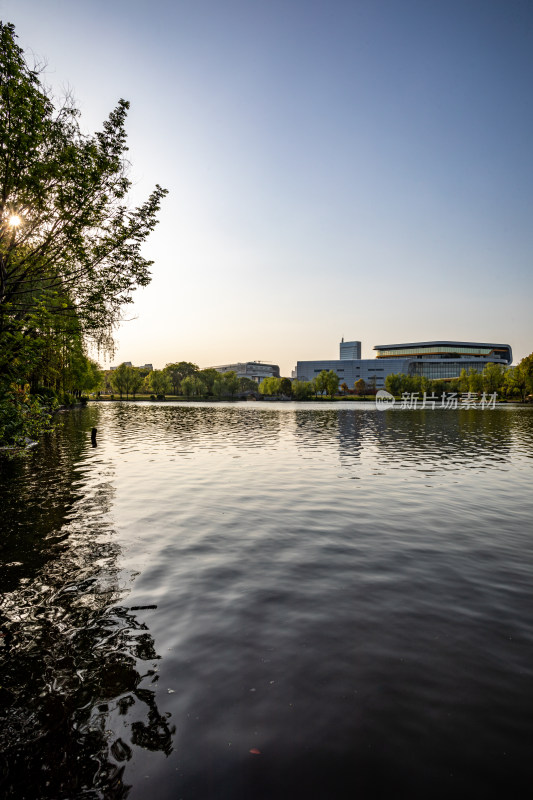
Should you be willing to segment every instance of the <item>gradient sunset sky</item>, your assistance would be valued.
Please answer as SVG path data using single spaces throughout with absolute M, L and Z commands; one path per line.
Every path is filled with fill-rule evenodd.
M 169 189 L 157 228 L 144 250 L 154 260 L 152 284 L 137 292 L 129 317 L 117 332 L 118 350 L 111 364 L 125 360 L 159 367 L 176 360 L 194 361 L 203 367 L 239 360 L 270 360 L 289 375 L 297 360 L 337 357 L 340 337 L 363 341 L 363 357 L 373 357 L 372 345 L 446 338 L 511 343 L 516 361 L 533 351 L 532 303 L 533 295 L 533 3 L 528 0 L 283 0 L 187 0 L 0 1 L 1 20 L 13 23 L 27 56 L 48 62 L 43 80 L 60 96 L 67 86 L 74 92 L 86 131 L 96 131 L 121 96 L 132 102 L 128 123 L 133 203 L 142 201 L 157 182 Z

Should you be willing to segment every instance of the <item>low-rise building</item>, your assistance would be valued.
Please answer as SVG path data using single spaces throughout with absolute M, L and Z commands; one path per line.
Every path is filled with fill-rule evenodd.
M 264 362 L 251 361 L 249 362 L 240 362 L 210 367 L 222 373 L 232 371 L 236 373 L 239 378 L 245 377 L 259 383 L 265 378 L 270 377 L 280 377 L 280 369 L 278 365 Z

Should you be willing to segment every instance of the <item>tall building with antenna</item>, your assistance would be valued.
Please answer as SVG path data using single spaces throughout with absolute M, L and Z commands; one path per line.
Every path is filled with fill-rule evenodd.
M 348 360 L 361 359 L 361 341 L 351 341 L 345 342 L 343 337 L 340 344 L 340 360 Z

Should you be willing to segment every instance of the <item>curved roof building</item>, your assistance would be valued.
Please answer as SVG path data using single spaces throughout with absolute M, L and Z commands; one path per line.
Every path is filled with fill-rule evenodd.
M 376 359 L 397 359 L 402 358 L 408 361 L 405 372 L 411 375 L 422 375 L 431 379 L 447 379 L 458 377 L 463 369 L 474 369 L 480 372 L 488 362 L 499 363 L 508 367 L 512 362 L 512 351 L 510 345 L 498 343 L 462 342 L 446 340 L 437 341 L 376 345 L 373 349 L 377 351 Z
M 509 344 L 477 342 L 462 342 L 446 340 L 375 345 L 376 359 L 362 359 L 353 355 L 355 345 L 360 346 L 360 342 L 340 342 L 340 360 L 298 361 L 295 373 L 300 380 L 312 380 L 322 369 L 335 371 L 339 376 L 339 383 L 345 382 L 351 388 L 359 378 L 377 388 L 383 388 L 387 375 L 394 373 L 425 376 L 429 379 L 451 379 L 459 377 L 463 369 L 468 370 L 473 369 L 480 372 L 487 363 L 498 363 L 506 367 L 512 363 L 512 350 Z

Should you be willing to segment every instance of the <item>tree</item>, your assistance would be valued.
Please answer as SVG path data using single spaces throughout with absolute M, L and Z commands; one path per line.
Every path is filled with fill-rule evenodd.
M 273 376 L 271 376 L 263 379 L 259 385 L 259 392 L 264 395 L 269 396 L 273 396 L 281 394 L 281 379 Z
M 328 387 L 328 373 L 326 370 L 322 370 L 315 378 L 315 385 L 317 393 L 322 394 L 327 393 Z
M 181 390 L 188 399 L 192 396 L 197 396 L 205 393 L 206 387 L 202 380 L 196 375 L 187 375 L 181 382 Z
M 365 379 L 359 378 L 354 384 L 354 389 L 356 392 L 358 396 L 362 396 L 364 397 L 366 393 L 366 384 L 364 380 Z M 387 376 L 390 377 L 392 376 Z
M 156 215 L 166 191 L 158 185 L 143 205 L 129 209 L 126 200 L 131 182 L 127 175 L 125 122 L 129 104 L 122 99 L 103 124 L 103 130 L 90 137 L 81 132 L 78 111 L 69 97 L 56 109 L 36 70 L 27 65 L 22 49 L 17 45 L 13 24 L 0 24 L 0 373 L 7 380 L 21 381 L 40 357 L 40 351 L 48 342 L 56 349 L 64 330 L 75 329 L 80 342 L 94 341 L 104 348 L 111 347 L 113 326 L 121 319 L 124 306 L 132 301 L 133 290 L 150 282 L 150 261 L 141 255 L 141 247 L 156 224 Z
M 265 378 L 259 383 L 258 388 L 258 392 L 262 395 L 270 396 L 270 378 Z
M 24 447 L 27 438 L 36 439 L 40 434 L 50 430 L 50 413 L 42 408 L 36 397 L 30 395 L 29 384 L 22 386 L 15 384 L 11 384 L 0 401 L 0 440 L 14 446 Z
M 229 371 L 224 374 L 224 382 L 227 394 L 233 397 L 239 388 L 239 379 L 237 375 L 234 371 Z
M 195 395 L 199 396 L 207 394 L 207 388 L 202 378 L 198 375 L 193 375 L 195 376 L 190 376 L 194 383 L 194 389 Z
M 152 370 L 145 379 L 148 389 L 154 394 L 159 397 L 163 397 L 170 392 L 171 384 L 167 374 L 164 370 Z
M 484 367 L 482 373 L 483 389 L 487 392 L 491 394 L 498 391 L 502 386 L 504 382 L 505 370 L 503 366 L 497 363 L 489 362 Z
M 229 371 L 224 373 L 218 373 L 218 377 L 214 380 L 213 387 L 213 393 L 218 397 L 229 396 L 233 397 L 238 390 L 239 390 L 240 380 L 234 371 Z
M 292 383 L 290 378 L 285 377 L 281 378 L 280 385 L 280 392 L 287 397 L 292 397 Z
M 111 373 L 110 380 L 113 389 L 119 393 L 121 398 L 125 394 L 128 399 L 130 393 L 135 397 L 137 393 L 141 388 L 144 382 L 143 376 L 138 369 L 122 363 Z
M 419 387 L 418 391 L 423 395 L 424 392 L 428 393 L 430 388 L 431 381 L 426 375 L 419 376 Z
M 185 394 L 186 397 L 189 398 L 194 394 L 194 379 L 190 376 L 186 376 L 181 382 L 181 393 Z
M 103 384 L 103 374 L 98 364 L 94 361 L 81 353 L 77 359 L 75 359 L 71 365 L 71 374 L 68 379 L 67 389 L 78 395 L 84 392 L 90 392 L 99 389 Z
M 441 379 L 439 380 L 432 380 L 430 386 L 431 390 L 438 398 L 442 398 L 444 393 L 449 393 L 450 389 L 449 385 L 446 380 Z
M 519 379 L 521 386 L 523 383 L 524 387 L 522 398 L 524 401 L 528 394 L 533 394 L 533 353 L 532 353 L 521 360 L 517 366 L 517 369 L 519 373 Z
M 254 380 L 244 376 L 239 379 L 239 390 L 238 388 L 239 393 L 257 392 L 258 384 Z
M 167 364 L 164 370 L 169 378 L 172 385 L 173 394 L 177 395 L 181 393 L 181 384 L 184 378 L 194 375 L 199 372 L 199 367 L 197 365 L 190 362 L 177 362 L 175 363 Z
M 341 388 L 344 395 L 346 395 L 349 389 L 349 388 L 346 382 L 344 381 L 341 385 L 340 389 Z
M 482 392 L 483 388 L 483 379 L 481 373 L 475 369 L 471 368 L 468 373 L 468 391 L 473 393 L 477 393 Z
M 313 393 L 313 387 L 311 382 L 295 380 L 292 384 L 292 388 L 293 396 L 296 400 L 304 400 L 309 398 Z
M 332 397 L 338 392 L 339 382 L 339 378 L 337 374 L 331 369 L 327 374 L 326 386 L 326 390 L 328 394 Z
M 111 384 L 114 390 L 119 393 L 121 400 L 124 393 L 128 397 L 131 390 L 132 380 L 132 368 L 123 363 L 122 362 L 111 374 Z
M 214 393 L 213 388 L 215 380 L 221 375 L 216 369 L 212 368 L 207 368 L 199 372 L 199 376 L 203 383 L 206 388 L 206 394 L 211 395 Z
M 137 368 L 130 367 L 131 372 L 130 385 L 130 390 L 134 399 L 136 395 L 143 386 L 145 376 L 143 376 L 142 371 Z
M 506 371 L 504 379 L 504 385 L 507 393 L 511 395 L 519 395 L 520 399 L 524 402 L 529 394 L 533 392 L 533 353 L 520 361 L 518 365 L 510 368 Z
M 461 392 L 469 392 L 469 377 L 465 368 L 463 368 L 460 373 L 459 380 L 459 386 Z
M 213 392 L 214 396 L 220 398 L 225 395 L 226 389 L 225 383 L 222 375 L 219 372 L 219 377 L 215 378 L 213 385 Z

